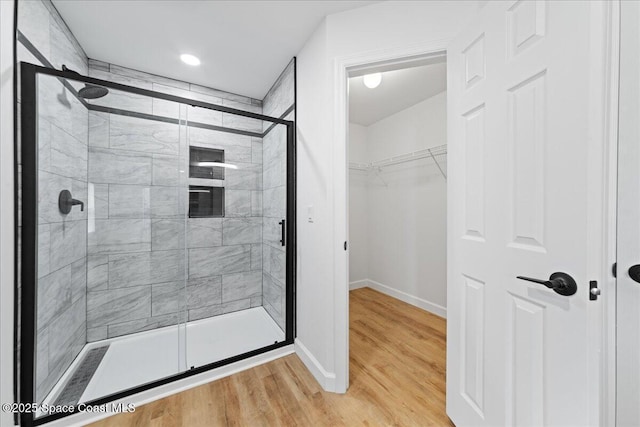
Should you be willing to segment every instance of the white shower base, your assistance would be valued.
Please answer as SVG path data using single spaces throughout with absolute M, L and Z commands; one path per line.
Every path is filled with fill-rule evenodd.
M 108 343 L 109 347 L 82 396 L 79 402 L 86 402 L 153 381 L 183 372 L 193 366 L 198 367 L 284 341 L 284 333 L 261 306 L 245 310 L 191 322 L 184 325 L 172 326 L 87 344 L 64 375 L 45 400 L 46 404 L 53 401 L 86 353 L 91 349 L 101 347 Z

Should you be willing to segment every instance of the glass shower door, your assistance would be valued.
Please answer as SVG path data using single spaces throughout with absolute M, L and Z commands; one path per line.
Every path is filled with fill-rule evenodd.
M 286 251 L 287 221 L 287 163 L 288 141 L 287 126 L 280 124 L 266 123 L 265 135 L 263 139 L 263 163 L 264 167 L 263 180 L 264 229 L 263 260 L 263 278 L 264 308 L 282 331 L 286 333 L 286 315 L 287 255 Z
M 25 224 L 23 219 L 23 237 L 33 233 L 37 236 L 36 251 L 35 280 L 33 294 L 36 299 L 34 332 L 36 332 L 34 394 L 37 403 L 47 402 L 61 387 L 61 380 L 86 343 L 86 307 L 87 295 L 86 282 L 87 250 L 87 200 L 88 112 L 80 100 L 70 94 L 74 87 L 68 81 L 42 75 L 37 77 L 37 107 L 35 141 L 22 140 L 22 145 L 31 144 L 35 151 L 31 157 L 23 156 L 22 161 L 24 181 L 37 176 L 35 193 L 23 188 L 24 210 L 32 210 L 30 203 L 34 201 L 36 205 L 32 213 L 33 222 Z M 23 289 L 23 294 L 29 290 Z
M 261 115 L 262 108 L 254 104 L 237 105 L 245 110 L 221 106 L 221 99 L 199 93 L 166 94 L 81 76 L 69 70 L 59 71 L 22 63 L 22 174 L 21 256 L 20 401 L 52 405 L 106 402 L 176 379 L 178 374 L 190 375 L 293 343 L 292 247 L 294 242 L 293 200 L 295 176 L 287 168 L 294 164 L 293 122 Z M 41 423 L 49 421 L 50 410 L 35 414 Z M 22 419 L 28 426 L 34 415 L 24 412 Z
M 174 375 L 185 370 L 183 346 L 184 341 L 186 257 L 185 248 L 186 237 L 185 220 L 187 201 L 184 185 L 185 128 L 180 113 L 184 111 L 180 104 L 133 93 L 111 89 L 105 97 L 90 101 L 92 110 L 89 114 L 89 190 L 88 257 L 89 287 L 87 310 L 88 322 L 88 342 L 107 340 L 109 349 L 85 394 L 89 400 Z M 106 270 L 108 274 L 108 286 L 95 288 L 91 279 L 94 266 Z
M 187 270 L 185 246 L 188 194 L 184 191 L 185 129 L 180 120 L 181 105 L 113 89 L 98 99 L 83 98 L 84 84 L 48 75 L 37 75 L 37 155 L 33 166 L 37 174 L 37 246 L 35 392 L 36 402 L 54 405 L 73 405 L 98 399 L 180 373 L 186 369 L 184 349 L 184 323 L 186 319 L 185 281 Z
M 187 226 L 188 267 L 186 345 L 187 365 L 196 368 L 222 362 L 285 341 L 285 320 L 286 248 L 283 243 L 286 223 L 286 181 L 287 137 L 286 126 L 229 113 L 190 107 L 188 114 L 187 139 L 190 151 L 189 180 L 190 205 Z M 260 113 L 261 107 L 253 107 L 253 112 Z M 250 111 L 250 106 L 241 105 Z

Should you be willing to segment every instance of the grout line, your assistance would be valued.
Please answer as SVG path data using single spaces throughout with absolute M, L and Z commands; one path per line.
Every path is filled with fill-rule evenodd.
M 56 123 L 46 118 L 40 118 L 38 119 L 47 122 L 51 127 L 55 127 L 56 128 L 79 143 L 87 147 L 88 149 L 88 137 L 87 138 L 87 142 L 83 142 L 80 140 L 74 135 L 65 129 L 61 127 Z M 51 143 L 53 139 L 52 134 L 50 134 L 50 143 Z M 89 126 L 87 126 L 87 129 L 89 129 Z M 87 131 L 87 136 L 88 136 L 88 132 Z M 87 118 L 88 120 L 88 115 Z

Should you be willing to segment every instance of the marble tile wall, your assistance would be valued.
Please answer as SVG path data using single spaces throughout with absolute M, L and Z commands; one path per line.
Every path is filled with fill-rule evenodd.
M 285 248 L 280 244 L 281 234 L 281 227 L 278 223 L 286 217 L 286 127 L 278 124 L 263 139 L 262 161 L 263 165 L 263 241 L 262 249 L 263 271 L 263 306 L 281 328 L 285 331 L 286 300 L 285 296 L 286 272 L 286 255 Z M 280 118 L 295 104 L 295 67 L 293 59 L 285 69 L 266 96 L 263 102 L 263 114 Z M 293 111 L 284 117 L 288 120 L 295 120 Z M 271 124 L 265 122 L 265 131 Z
M 58 195 L 62 189 L 71 190 L 73 197 L 86 202 L 87 198 L 88 126 L 88 111 L 56 78 L 41 76 L 38 81 L 38 184 L 39 188 L 38 235 L 38 254 L 36 370 L 36 400 L 41 401 L 56 383 L 86 343 L 87 223 L 87 211 L 82 212 L 76 205 L 68 215 L 61 214 L 58 208 Z M 82 74 L 88 71 L 88 58 L 49 0 L 18 1 L 18 29 L 28 40 L 54 67 L 59 68 L 64 64 Z M 18 43 L 18 60 L 43 65 L 22 43 Z
M 88 189 L 89 199 L 87 326 L 87 341 L 95 341 L 204 318 L 262 305 L 262 236 L 263 232 L 262 205 L 262 139 L 256 137 L 98 112 L 89 112 Z M 89 59 L 89 76 L 262 114 L 261 101 Z M 95 101 L 100 105 L 212 125 L 262 132 L 262 124 L 246 120 L 235 120 L 228 114 L 111 90 L 110 95 Z M 188 146 L 224 149 L 226 162 L 235 164 L 238 169 L 225 169 L 225 180 L 191 179 L 188 175 Z M 189 184 L 225 187 L 225 218 L 187 218 Z

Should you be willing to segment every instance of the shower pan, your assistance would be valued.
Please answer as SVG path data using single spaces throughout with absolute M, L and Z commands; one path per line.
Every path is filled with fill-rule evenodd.
M 295 161 L 294 122 L 283 119 L 80 75 L 64 67 L 62 71 L 21 62 L 22 244 L 20 262 L 20 324 L 19 393 L 21 402 L 34 402 L 54 409 L 21 414 L 22 425 L 39 425 L 70 414 L 54 410 L 62 404 L 77 408 L 79 404 L 101 404 L 294 343 L 295 240 Z

